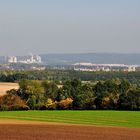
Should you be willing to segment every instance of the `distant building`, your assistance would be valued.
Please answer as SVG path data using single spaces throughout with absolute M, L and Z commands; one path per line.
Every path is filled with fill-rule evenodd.
M 134 66 L 129 66 L 128 69 L 129 72 L 131 72 L 134 71 L 132 72 L 136 71 L 136 67 Z
M 114 71 L 123 71 L 132 72 L 136 71 L 136 67 L 138 66 L 132 65 L 118 64 L 99 64 L 85 63 L 75 63 L 74 66 L 74 70 L 79 71 L 107 71 L 105 72 Z
M 38 55 L 34 55 L 33 57 L 33 61 L 37 63 L 42 63 L 41 57 Z
M 42 60 L 40 56 L 39 55 L 35 55 L 31 54 L 27 57 L 25 58 L 27 59 L 21 60 L 20 59 L 19 63 L 32 64 L 38 64 L 42 63 Z
M 17 57 L 13 56 L 9 56 L 11 57 L 8 57 L 8 63 L 17 63 Z

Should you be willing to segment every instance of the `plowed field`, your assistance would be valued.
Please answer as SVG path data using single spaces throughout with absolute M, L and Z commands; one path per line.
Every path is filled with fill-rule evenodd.
M 117 127 L 97 126 L 77 125 L 65 124 L 45 123 L 42 122 L 42 123 L 26 121 L 18 121 L 12 122 L 14 121 L 1 120 L 0 123 L 0 140 L 140 140 L 140 129 L 138 128 L 133 128 Z

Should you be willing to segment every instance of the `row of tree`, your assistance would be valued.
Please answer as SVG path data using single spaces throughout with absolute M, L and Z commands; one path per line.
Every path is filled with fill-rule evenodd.
M 64 82 L 69 80 L 73 80 L 74 78 L 79 79 L 82 81 L 96 81 L 110 79 L 118 78 L 121 79 L 125 79 L 129 81 L 130 83 L 135 84 L 139 86 L 140 86 L 140 71 L 136 72 L 86 72 L 70 70 L 44 70 L 40 71 L 34 70 L 15 71 L 9 70 L 5 71 L 1 70 L 0 73 L 0 81 L 3 82 L 15 82 L 19 81 L 23 79 L 32 80 L 45 80 L 56 81 L 56 82 L 60 81 Z
M 19 83 L 19 89 L 17 90 L 13 89 L 7 92 L 8 94 L 4 96 L 0 97 L 0 110 L 29 110 L 29 109 L 33 110 L 37 109 L 38 110 L 52 109 L 52 110 L 56 109 L 60 109 L 83 110 L 107 109 L 116 110 L 140 110 L 140 89 L 138 86 L 130 84 L 129 82 L 125 80 L 115 79 L 103 81 L 98 81 L 91 83 L 83 83 L 79 80 L 75 79 L 73 80 L 64 82 L 63 85 L 57 85 L 56 83 L 52 82 L 45 81 L 31 80 L 21 80 Z

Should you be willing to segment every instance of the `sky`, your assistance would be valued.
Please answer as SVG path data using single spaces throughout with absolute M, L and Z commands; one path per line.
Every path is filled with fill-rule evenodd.
M 140 53 L 140 0 L 0 0 L 0 55 L 23 55 L 31 53 L 41 54 L 54 53 L 105 53 L 103 52 L 112 53 Z

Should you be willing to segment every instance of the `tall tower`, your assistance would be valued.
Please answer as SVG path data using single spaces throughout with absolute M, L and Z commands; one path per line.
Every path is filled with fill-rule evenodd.
M 34 63 L 34 58 L 32 52 L 30 55 L 30 63 Z

